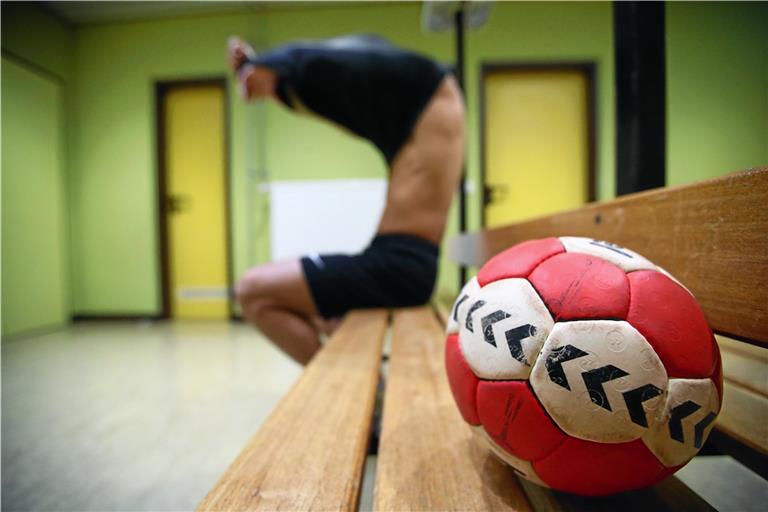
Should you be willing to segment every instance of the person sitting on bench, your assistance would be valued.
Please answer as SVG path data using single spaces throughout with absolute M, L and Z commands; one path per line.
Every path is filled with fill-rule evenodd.
M 383 155 L 390 169 L 386 205 L 376 233 L 368 247 L 357 255 L 309 255 L 297 260 L 271 263 L 249 269 L 238 283 L 235 291 L 245 319 L 297 361 L 305 365 L 320 348 L 319 327 L 355 308 L 388 308 L 420 305 L 429 301 L 436 280 L 438 251 L 452 198 L 457 189 L 462 170 L 465 142 L 465 112 L 462 94 L 454 77 L 442 66 L 426 57 L 394 46 L 376 36 L 346 36 L 327 40 L 296 42 L 257 55 L 249 45 L 237 37 L 230 38 L 228 48 L 229 64 L 237 76 L 244 100 L 273 99 L 295 111 L 313 113 L 373 143 Z

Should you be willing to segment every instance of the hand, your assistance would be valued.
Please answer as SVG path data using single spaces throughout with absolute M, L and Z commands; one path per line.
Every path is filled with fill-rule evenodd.
M 228 62 L 231 69 L 236 72 L 247 59 L 256 55 L 252 47 L 237 36 L 231 36 L 228 40 Z

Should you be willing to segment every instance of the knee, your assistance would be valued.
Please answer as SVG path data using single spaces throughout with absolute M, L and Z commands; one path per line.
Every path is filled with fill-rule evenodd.
M 307 309 L 296 296 L 300 294 L 301 290 L 297 291 L 298 281 L 297 274 L 301 272 L 299 262 L 280 262 L 262 265 L 249 269 L 237 283 L 234 292 L 235 297 L 240 305 L 243 316 L 252 323 L 258 323 L 265 314 L 277 309 L 295 310 L 299 314 Z
M 247 322 L 258 327 L 262 324 L 263 317 L 271 305 L 269 299 L 260 297 L 253 292 L 254 288 L 248 288 L 249 283 L 243 283 L 242 279 L 237 286 L 236 293 L 242 316 Z
M 246 302 L 241 302 L 241 309 L 243 318 L 250 324 L 260 329 L 264 324 L 267 317 L 272 309 L 272 304 L 270 302 L 258 300 L 251 300 Z
M 237 283 L 235 289 L 235 296 L 244 313 L 255 308 L 254 306 L 267 301 L 269 297 L 269 274 L 268 269 L 264 266 L 259 266 L 248 270 Z

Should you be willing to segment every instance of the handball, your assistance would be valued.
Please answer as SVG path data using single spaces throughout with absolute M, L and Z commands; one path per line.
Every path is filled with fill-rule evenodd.
M 700 450 L 714 424 L 722 403 L 722 375 L 719 349 L 701 309 L 690 291 L 663 269 L 633 251 L 607 242 L 577 237 L 562 237 L 528 241 L 510 248 L 490 259 L 462 289 L 449 315 L 445 356 L 448 379 L 458 409 L 481 443 L 523 477 L 539 485 L 581 495 L 604 495 L 650 486 L 680 469 Z

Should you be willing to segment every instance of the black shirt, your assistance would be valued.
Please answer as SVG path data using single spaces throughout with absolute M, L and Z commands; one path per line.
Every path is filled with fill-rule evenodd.
M 249 63 L 270 68 L 278 74 L 277 95 L 286 106 L 293 109 L 300 107 L 296 100 L 313 112 L 372 142 L 384 155 L 389 164 L 411 134 L 415 123 L 447 73 L 444 67 L 424 56 L 392 46 L 382 38 L 367 35 L 342 37 L 321 41 L 309 41 L 277 47 L 250 59 Z

